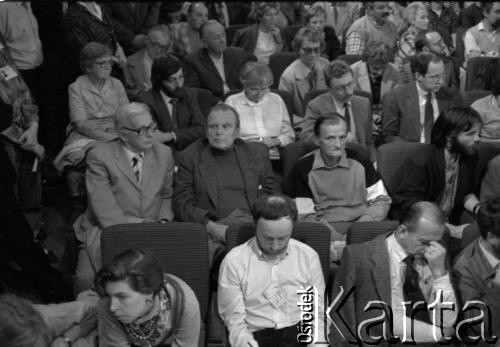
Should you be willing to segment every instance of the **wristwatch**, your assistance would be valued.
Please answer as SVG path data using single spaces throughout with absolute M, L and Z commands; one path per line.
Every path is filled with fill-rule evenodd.
M 63 341 L 67 343 L 69 347 L 73 346 L 72 345 L 72 341 L 69 337 L 65 335 L 61 335 L 61 337 L 63 340 Z

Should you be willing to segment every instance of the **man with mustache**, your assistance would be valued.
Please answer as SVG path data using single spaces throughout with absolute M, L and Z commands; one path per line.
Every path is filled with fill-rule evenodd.
M 500 27 L 500 2 L 482 2 L 481 5 L 483 11 L 484 19 L 478 24 L 467 31 L 464 38 L 465 52 L 466 59 L 477 56 L 498 56 L 500 52 L 500 31 L 498 30 Z
M 463 230 L 468 224 L 458 225 L 460 221 L 460 216 L 465 209 L 473 213 L 476 212 L 479 201 L 476 195 L 478 189 L 474 183 L 474 177 L 478 156 L 475 146 L 479 140 L 479 133 L 482 123 L 480 116 L 475 110 L 469 107 L 449 107 L 440 113 L 432 129 L 431 136 L 431 143 L 421 146 L 408 158 L 395 175 L 399 180 L 393 195 L 392 208 L 393 218 L 397 219 L 403 210 L 415 202 L 424 200 L 434 202 L 441 210 L 447 220 L 447 225 L 453 237 L 461 238 Z
M 366 2 L 366 15 L 360 18 L 353 23 L 347 32 L 346 37 L 346 54 L 355 55 L 362 55 L 363 52 L 368 42 L 375 41 L 381 41 L 393 48 L 398 38 L 398 32 L 395 24 L 388 20 L 390 13 L 390 8 L 387 2 Z
M 151 75 L 152 89 L 138 96 L 138 101 L 145 103 L 150 106 L 153 117 L 158 125 L 158 130 L 154 135 L 155 140 L 165 144 L 176 150 L 181 150 L 198 139 L 204 137 L 205 118 L 199 106 L 196 91 L 190 88 L 184 87 L 184 74 L 179 60 L 172 56 L 168 55 L 154 60 L 151 71 Z

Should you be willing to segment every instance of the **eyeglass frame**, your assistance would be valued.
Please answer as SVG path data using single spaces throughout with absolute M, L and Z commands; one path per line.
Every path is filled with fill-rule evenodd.
M 148 135 L 152 136 L 157 129 L 157 125 L 154 123 L 149 126 L 145 126 L 138 129 L 134 129 L 126 127 L 121 127 L 120 130 L 123 129 L 134 132 L 135 133 L 139 136 L 143 137 L 147 137 L 147 135 Z
M 98 66 L 98 67 L 102 69 L 103 68 L 107 65 L 107 66 L 112 67 L 115 63 L 115 62 L 111 57 L 110 59 L 105 61 L 99 62 L 94 62 L 94 64 Z

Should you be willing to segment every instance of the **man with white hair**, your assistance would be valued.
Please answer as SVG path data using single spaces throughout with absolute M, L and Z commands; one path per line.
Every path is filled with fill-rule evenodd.
M 171 149 L 163 144 L 153 141 L 152 136 L 156 128 L 147 104 L 133 102 L 119 108 L 115 121 L 115 126 L 120 138 L 114 141 L 97 143 L 87 154 L 86 186 L 88 194 L 88 210 L 76 221 L 74 228 L 77 239 L 83 243 L 79 250 L 74 288 L 76 293 L 90 288 L 96 272 L 101 268 L 100 237 L 102 230 L 112 225 L 126 223 L 157 222 L 163 223 L 173 220 L 171 204 L 174 170 L 174 162 Z

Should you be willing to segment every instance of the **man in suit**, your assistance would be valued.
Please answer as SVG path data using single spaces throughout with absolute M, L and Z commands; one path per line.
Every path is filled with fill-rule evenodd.
M 97 143 L 87 154 L 86 184 L 88 195 L 88 210 L 73 224 L 77 239 L 82 242 L 78 255 L 75 284 L 75 293 L 90 288 L 96 272 L 101 268 L 100 237 L 102 230 L 112 225 L 124 223 L 159 222 L 170 222 L 173 218 L 171 199 L 173 187 L 174 163 L 172 152 L 168 147 L 154 141 L 152 137 L 155 126 L 147 105 L 135 102 L 123 106 L 118 110 L 115 121 L 119 139 L 114 141 Z
M 347 246 L 343 253 L 341 264 L 336 275 L 333 290 L 333 298 L 339 296 L 343 287 L 344 293 L 355 287 L 355 295 L 350 295 L 332 318 L 336 328 L 332 328 L 333 336 L 330 340 L 347 346 L 346 338 L 354 342 L 354 338 L 362 341 L 364 346 L 368 343 L 374 344 L 374 336 L 381 336 L 383 340 L 376 344 L 389 345 L 395 337 L 418 343 L 432 343 L 444 340 L 444 336 L 452 336 L 454 332 L 454 324 L 457 318 L 456 299 L 447 268 L 446 249 L 440 244 L 445 228 L 444 219 L 438 207 L 429 202 L 422 201 L 412 205 L 401 217 L 397 229 L 366 242 Z M 403 306 L 403 302 L 415 303 L 424 300 L 425 305 L 418 305 L 423 309 L 434 302 L 439 291 L 442 295 L 436 306 L 436 316 L 431 310 L 415 311 L 408 305 Z M 441 310 L 443 303 L 455 303 L 455 310 Z M 382 309 L 386 313 L 382 317 L 384 324 L 374 324 L 375 318 L 380 317 Z M 356 336 L 346 333 L 348 327 Z M 388 306 L 392 309 L 392 314 L 387 313 Z M 340 336 L 338 328 L 343 331 L 344 336 Z M 373 325 L 368 328 L 370 318 Z M 334 306 L 330 312 L 335 312 Z
M 340 114 L 346 121 L 348 131 L 347 138 L 347 142 L 357 142 L 366 148 L 370 154 L 370 159 L 375 160 L 375 150 L 373 142 L 372 133 L 373 125 L 371 111 L 370 100 L 366 98 L 353 95 L 354 84 L 352 68 L 345 62 L 340 60 L 333 60 L 324 70 L 325 78 L 326 82 L 330 89 L 329 91 L 316 97 L 307 104 L 300 137 L 302 141 L 314 141 L 314 125 L 316 120 L 320 115 L 333 112 Z
M 281 187 L 276 177 L 273 173 L 267 147 L 251 142 L 246 142 L 238 138 L 239 134 L 239 117 L 237 111 L 231 106 L 224 104 L 217 104 L 210 111 L 207 121 L 207 138 L 197 141 L 180 153 L 174 191 L 174 212 L 177 218 L 182 221 L 201 223 L 205 224 L 214 243 L 223 243 L 225 239 L 225 232 L 229 224 L 237 222 L 243 222 L 252 221 L 250 207 L 260 194 L 281 193 Z
M 184 87 L 184 76 L 182 67 L 178 59 L 170 55 L 167 56 L 157 59 L 153 62 L 151 75 L 153 88 L 146 92 L 139 95 L 138 100 L 149 105 L 154 119 L 158 124 L 158 131 L 155 132 L 154 139 L 171 147 L 176 150 L 182 150 L 196 140 L 204 136 L 205 117 L 201 111 L 198 103 L 196 90 Z
M 242 67 L 247 61 L 247 54 L 242 48 L 236 47 L 227 47 L 224 27 L 218 22 L 214 20 L 209 20 L 200 26 L 200 37 L 205 47 L 192 53 L 188 54 L 185 58 L 184 63 L 186 73 L 185 80 L 186 86 L 191 87 L 204 88 L 209 90 L 217 97 L 222 99 L 228 91 L 243 88 L 239 79 L 239 74 Z
M 110 2 L 105 5 L 109 10 L 115 32 L 119 42 L 123 48 L 127 56 L 135 52 L 144 47 L 147 39 L 146 33 L 154 26 L 158 24 L 159 14 L 160 2 Z
M 416 81 L 397 87 L 385 95 L 382 102 L 382 135 L 385 142 L 404 141 L 426 143 L 430 143 L 430 132 L 434 123 L 441 111 L 452 105 L 462 105 L 462 100 L 459 92 L 451 88 L 443 87 L 444 64 L 442 59 L 433 53 L 427 52 L 422 52 L 411 57 L 411 68 Z
M 124 71 L 126 92 L 130 100 L 134 101 L 141 92 L 150 90 L 152 88 L 151 79 L 151 72 L 153 61 L 167 55 L 171 42 L 171 32 L 167 25 L 158 25 L 153 27 L 149 30 L 144 48 L 127 57 L 127 65 Z
M 457 258 L 453 267 L 456 282 L 456 286 L 462 305 L 471 300 L 479 300 L 485 304 L 491 314 L 491 321 L 485 308 L 480 309 L 484 315 L 484 330 L 488 335 L 490 331 L 496 336 L 500 335 L 500 295 L 500 227 L 500 196 L 481 203 L 477 213 L 477 220 L 479 227 L 480 237 L 467 246 Z M 469 336 L 479 336 L 483 325 L 475 324 L 469 331 Z M 469 310 L 464 312 L 466 320 L 477 316 L 480 312 L 476 310 Z M 481 345 L 487 346 L 482 340 Z

